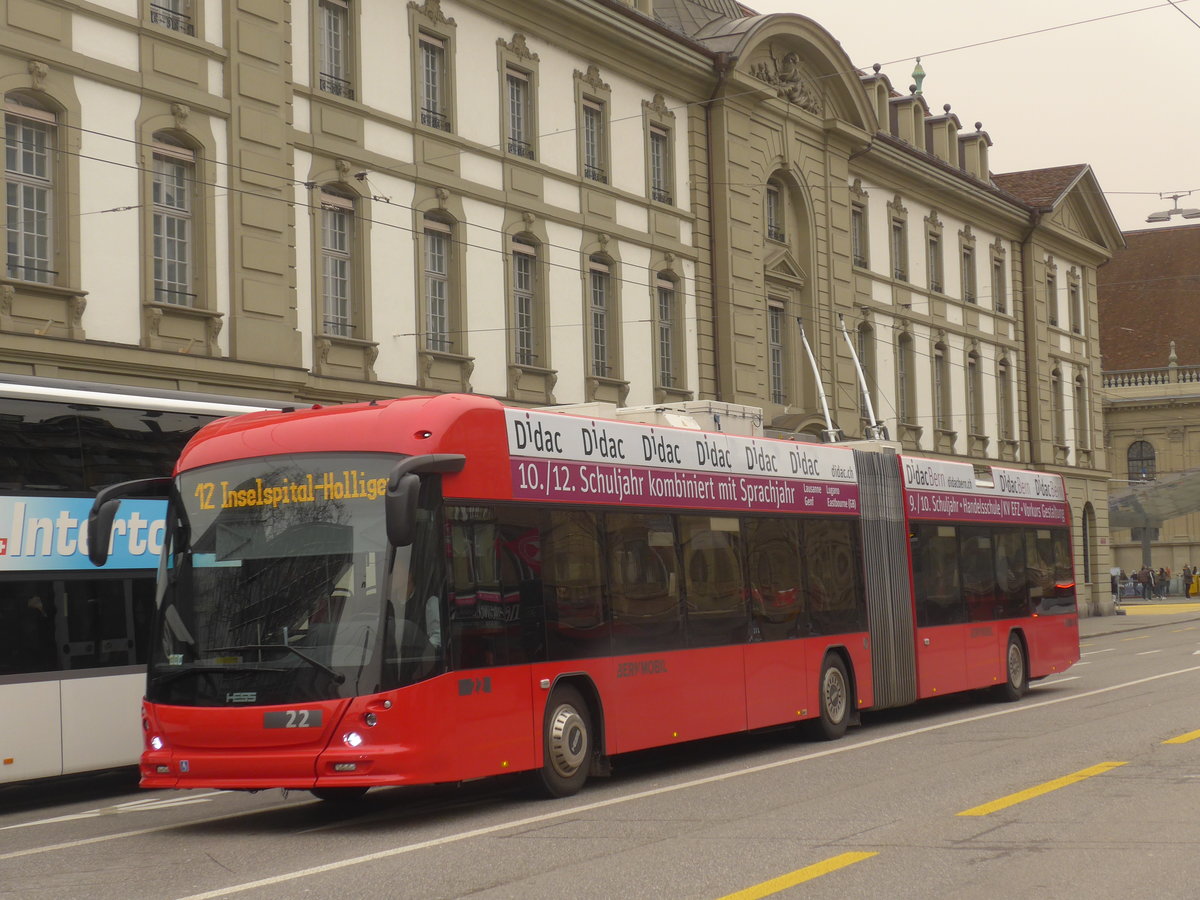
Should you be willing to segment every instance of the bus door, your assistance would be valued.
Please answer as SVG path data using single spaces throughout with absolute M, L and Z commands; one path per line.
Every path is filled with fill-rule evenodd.
M 917 646 L 918 694 L 921 698 L 962 690 L 966 679 L 967 614 L 962 591 L 958 555 L 958 541 L 955 527 L 947 525 L 919 525 L 914 527 L 912 553 L 917 621 Z

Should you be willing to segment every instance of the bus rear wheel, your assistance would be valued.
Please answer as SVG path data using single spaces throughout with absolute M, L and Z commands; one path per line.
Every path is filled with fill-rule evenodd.
M 826 740 L 834 740 L 843 736 L 847 729 L 850 717 L 851 691 L 847 671 L 842 659 L 835 654 L 830 654 L 824 660 L 819 683 L 819 717 L 814 724 L 814 732 L 817 737 Z
M 315 788 L 310 791 L 314 797 L 320 800 L 333 803 L 346 803 L 357 801 L 367 793 L 368 787 L 327 787 L 323 788 Z
M 577 793 L 587 780 L 593 743 L 589 710 L 579 691 L 567 684 L 554 691 L 547 706 L 544 725 L 543 748 L 544 761 L 540 773 L 541 785 L 546 795 L 552 797 L 565 797 Z
M 1026 671 L 1025 651 L 1020 638 L 1015 634 L 1010 634 L 1005 659 L 1005 667 L 1006 681 L 997 687 L 997 697 L 1006 702 L 1015 702 L 1025 695 L 1028 689 L 1028 681 Z

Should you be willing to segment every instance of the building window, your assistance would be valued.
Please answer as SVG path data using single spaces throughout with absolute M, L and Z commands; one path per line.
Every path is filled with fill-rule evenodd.
M 9 97 L 5 106 L 5 155 L 7 262 L 7 275 L 15 279 L 46 284 L 52 283 L 57 273 L 52 269 L 54 209 L 56 119 L 52 113 Z
M 583 102 L 583 173 L 584 177 L 604 184 L 608 184 L 606 121 L 606 107 L 602 101 L 585 98 Z
M 892 270 L 893 276 L 896 280 L 907 281 L 907 246 L 906 223 L 903 219 L 893 218 L 891 222 L 890 235 L 890 243 Z
M 1081 289 L 1080 284 L 1073 280 L 1069 283 L 1068 290 L 1069 313 L 1070 319 L 1070 327 L 1072 332 L 1078 334 L 1082 334 L 1083 313 L 1081 299 Z
M 446 59 L 446 43 L 443 39 L 421 32 L 419 39 L 419 58 L 420 62 L 419 91 L 420 120 L 423 125 L 447 132 L 451 130 L 451 123 L 449 113 Z
M 865 208 L 858 203 L 852 205 L 851 214 L 851 245 L 853 265 L 862 268 L 868 267 L 869 263 L 867 252 L 866 213 Z
M 934 419 L 936 428 L 945 431 L 950 430 L 949 415 L 950 410 L 949 395 L 949 385 L 946 358 L 946 347 L 940 343 L 935 346 L 933 360 L 933 385 Z
M 609 378 L 613 370 L 612 337 L 613 316 L 612 301 L 612 283 L 610 265 L 603 258 L 593 257 L 589 260 L 589 307 L 591 331 L 591 369 L 593 376 Z
M 994 310 L 999 313 L 1006 313 L 1007 307 L 1006 293 L 1007 289 L 1007 283 L 1005 267 L 1005 259 L 1001 256 L 992 256 L 991 286 Z
M 661 272 L 656 279 L 656 292 L 657 364 L 659 385 L 667 388 L 680 386 L 680 377 L 679 319 L 675 281 Z
M 783 215 L 783 192 L 781 187 L 777 182 L 769 181 L 766 186 L 764 212 L 768 239 L 782 243 L 786 238 Z
M 983 435 L 981 411 L 982 377 L 979 356 L 974 352 L 968 355 L 967 366 L 967 425 L 969 434 L 976 435 Z
M 195 28 L 190 13 L 191 4 L 186 0 L 159 0 L 155 3 L 150 3 L 150 23 L 191 36 L 195 35 Z
M 997 364 L 998 411 L 998 427 L 999 435 L 1002 440 L 1011 440 L 1013 436 L 1011 402 L 1010 366 L 1006 359 L 1001 359 Z
M 194 245 L 193 188 L 195 181 L 195 160 L 191 151 L 164 137 L 156 135 L 154 143 L 152 185 L 152 245 L 154 296 L 155 302 L 194 307 L 196 298 L 193 288 L 193 249 Z
M 650 189 L 653 201 L 669 204 L 673 202 L 672 190 L 673 174 L 670 132 L 661 126 L 652 126 L 649 133 Z
M 943 278 L 943 265 L 940 235 L 931 233 L 927 238 L 927 260 L 929 284 L 930 291 L 937 293 L 943 292 L 944 285 Z
M 537 283 L 537 248 L 533 244 L 515 238 L 511 243 L 512 277 L 513 350 L 515 363 L 525 366 L 535 366 L 539 364 L 540 334 Z
M 768 307 L 767 335 L 769 395 L 772 402 L 778 404 L 787 404 L 787 395 L 785 378 L 784 313 L 784 306 L 777 302 L 769 302 Z
M 872 412 L 878 414 L 875 401 L 875 362 L 874 333 L 869 324 L 861 323 L 856 331 L 856 350 L 867 392 L 859 391 L 860 417 L 872 425 L 876 424 L 870 420 Z
M 970 246 L 962 247 L 961 266 L 962 296 L 964 301 L 970 303 L 977 303 L 975 260 L 974 248 Z
M 350 74 L 350 29 L 351 21 L 349 5 L 341 0 L 321 0 L 318 6 L 319 20 L 319 90 L 352 100 L 355 96 Z
M 1050 374 L 1050 400 L 1052 432 L 1052 439 L 1055 444 L 1060 446 L 1065 444 L 1065 424 L 1062 393 L 1062 380 L 1060 371 L 1056 368 Z
M 1075 444 L 1080 449 L 1090 449 L 1090 420 L 1087 402 L 1087 395 L 1084 376 L 1080 375 L 1075 379 L 1073 396 L 1075 419 Z
M 1131 482 L 1156 480 L 1156 454 L 1153 446 L 1148 441 L 1140 440 L 1130 444 L 1127 453 L 1127 477 Z
M 455 347 L 452 338 L 451 307 L 451 268 L 452 234 L 449 225 L 426 216 L 424 226 L 425 341 L 426 349 L 441 352 L 452 352 Z
M 354 322 L 352 285 L 354 206 L 352 198 L 328 191 L 322 191 L 320 199 L 321 258 L 322 330 L 324 334 L 342 337 L 355 337 L 356 322 Z
M 1058 306 L 1058 293 L 1056 276 L 1052 274 L 1047 274 L 1046 279 L 1046 299 L 1049 325 L 1056 327 L 1059 325 Z
M 913 340 L 910 335 L 902 333 L 897 339 L 897 416 L 901 423 L 912 424 L 916 422 L 915 411 L 913 407 L 914 391 L 913 379 L 914 375 L 913 357 L 914 353 Z
M 532 160 L 535 156 L 533 139 L 534 135 L 531 99 L 532 93 L 529 74 L 510 67 L 506 71 L 508 153 Z

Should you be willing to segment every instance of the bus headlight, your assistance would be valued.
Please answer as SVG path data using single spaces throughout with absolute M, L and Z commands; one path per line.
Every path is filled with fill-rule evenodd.
M 342 740 L 345 745 L 352 748 L 358 748 L 363 742 L 363 737 L 357 732 L 352 731 L 343 735 Z
M 369 712 L 364 715 L 364 722 L 368 727 L 372 727 L 376 726 L 378 720 L 376 714 L 372 712 Z
M 160 736 L 155 735 L 150 737 L 149 744 L 152 749 L 157 751 L 162 750 L 164 746 L 164 742 Z

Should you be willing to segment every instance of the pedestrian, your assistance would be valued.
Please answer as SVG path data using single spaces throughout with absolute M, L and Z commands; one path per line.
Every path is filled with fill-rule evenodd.
M 1156 591 L 1157 595 L 1161 600 L 1165 597 L 1168 581 L 1168 577 L 1165 567 L 1160 567 L 1156 576 Z

